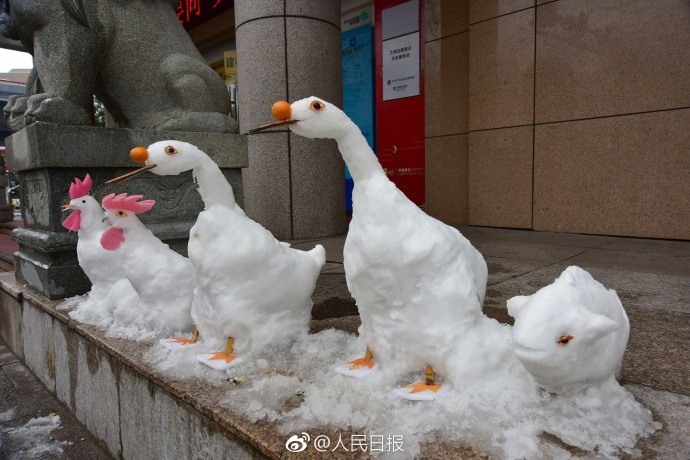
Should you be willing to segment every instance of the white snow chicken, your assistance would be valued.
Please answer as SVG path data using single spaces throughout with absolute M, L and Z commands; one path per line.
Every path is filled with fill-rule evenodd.
M 117 255 L 103 248 L 100 242 L 101 237 L 108 227 L 107 219 L 101 206 L 95 198 L 89 195 L 93 185 L 90 175 L 86 174 L 83 181 L 77 178 L 70 185 L 69 194 L 71 202 L 63 206 L 63 210 L 72 210 L 71 214 L 61 224 L 70 231 L 76 231 L 78 235 L 77 250 L 77 255 L 80 266 L 92 284 L 88 299 L 78 305 L 76 310 L 69 314 L 74 318 L 83 322 L 98 323 L 109 318 L 116 303 L 113 299 L 108 298 L 115 285 L 120 285 L 114 290 L 120 293 L 131 293 L 131 289 L 117 261 Z
M 152 209 L 155 200 L 139 201 L 143 195 L 129 196 L 125 193 L 117 195 L 113 193 L 105 197 L 102 202 L 111 225 L 102 235 L 101 243 L 104 248 L 117 253 L 118 263 L 140 298 L 139 314 L 135 321 L 140 325 L 164 333 L 182 330 L 188 330 L 193 326 L 190 314 L 194 287 L 192 267 L 188 259 L 172 250 L 143 225 L 136 215 Z

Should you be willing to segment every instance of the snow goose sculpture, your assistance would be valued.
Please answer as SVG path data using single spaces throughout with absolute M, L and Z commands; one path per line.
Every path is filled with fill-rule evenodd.
M 81 322 L 99 322 L 110 315 L 108 295 L 117 283 L 124 284 L 128 283 L 118 263 L 116 254 L 103 248 L 100 242 L 101 237 L 108 227 L 103 209 L 96 199 L 89 195 L 93 185 L 91 176 L 87 173 L 83 181 L 76 177 L 69 190 L 70 203 L 63 206 L 63 210 L 73 210 L 62 224 L 67 230 L 78 232 L 77 253 L 79 264 L 90 281 L 92 285 L 88 300 L 79 304 L 76 310 L 69 314 Z M 126 286 L 124 290 L 131 290 L 131 286 Z
M 378 365 L 399 375 L 414 370 L 425 370 L 426 380 L 397 390 L 398 396 L 410 399 L 434 399 L 440 387 L 435 381 L 435 371 L 446 376 L 458 340 L 483 316 L 481 312 L 487 281 L 487 266 L 482 256 L 459 231 L 427 215 L 406 197 L 388 178 L 358 127 L 337 107 L 319 98 L 311 97 L 290 104 L 281 100 L 272 106 L 273 116 L 282 121 L 254 129 L 250 133 L 285 125 L 294 133 L 310 138 L 331 138 L 335 140 L 354 180 L 353 201 L 353 214 L 344 248 L 344 263 L 347 285 L 358 306 L 362 322 L 359 331 L 362 347 L 367 346 L 365 356 L 335 368 L 338 373 L 357 377 L 364 376 Z
M 615 291 L 607 289 L 586 271 L 576 266 L 570 266 L 551 284 L 541 289 L 531 296 L 517 296 L 508 300 L 508 313 L 516 319 L 513 330 L 514 353 L 539 386 L 553 393 L 575 393 L 592 384 L 610 379 L 619 371 L 629 335 L 629 322 L 624 309 Z
M 136 215 L 150 210 L 156 204 L 154 200 L 139 201 L 142 195 L 130 195 L 124 194 L 111 194 L 105 197 L 102 202 L 111 225 L 102 235 L 101 243 L 104 248 L 117 253 L 118 263 L 140 298 L 139 309 L 140 316 L 134 320 L 140 325 L 164 333 L 190 329 L 192 324 L 190 313 L 194 287 L 192 267 L 188 259 L 173 251 L 142 224 Z
M 257 351 L 271 344 L 286 344 L 300 333 L 308 331 L 312 305 L 311 297 L 320 271 L 325 262 L 325 250 L 320 244 L 308 252 L 292 249 L 288 244 L 280 242 L 266 229 L 246 216 L 235 200 L 232 188 L 215 162 L 205 153 L 193 145 L 181 141 L 170 140 L 154 143 L 146 149 L 139 147 L 132 150 L 131 155 L 134 160 L 147 163 L 140 171 L 148 170 L 158 175 L 176 175 L 191 169 L 205 207 L 190 232 L 188 253 L 193 266 L 196 287 L 192 315 L 200 337 L 214 341 L 225 340 L 226 350 L 197 355 L 199 361 L 213 368 L 223 370 L 241 361 L 234 353 L 234 347 L 243 352 Z

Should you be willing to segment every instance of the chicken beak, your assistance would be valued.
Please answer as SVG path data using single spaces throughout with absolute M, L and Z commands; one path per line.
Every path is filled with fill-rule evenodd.
M 74 205 L 70 204 L 66 204 L 61 206 L 62 210 L 64 211 L 76 209 L 76 207 Z
M 150 164 L 125 174 L 112 179 L 106 181 L 106 184 L 116 184 L 131 178 L 144 172 L 154 168 L 158 165 L 155 164 Z
M 285 120 L 272 123 L 255 128 L 248 131 L 247 134 L 252 134 L 265 130 L 285 125 L 293 124 L 299 122 L 299 120 L 289 119 L 290 120 Z

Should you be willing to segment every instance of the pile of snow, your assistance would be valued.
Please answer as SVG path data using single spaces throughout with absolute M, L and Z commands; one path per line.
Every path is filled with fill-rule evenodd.
M 110 290 L 105 298 L 93 298 L 93 292 L 68 298 L 56 307 L 58 310 L 69 311 L 69 316 L 76 321 L 94 325 L 104 330 L 106 336 L 121 338 L 137 341 L 147 341 L 157 338 L 161 338 L 182 334 L 182 332 L 169 329 L 161 329 L 152 327 L 145 317 L 140 305 L 140 299 L 128 281 L 124 279 L 116 283 Z M 191 330 L 184 333 L 190 334 Z
M 16 410 L 15 408 L 11 408 L 11 409 L 5 412 L 0 413 L 0 423 L 4 423 L 11 420 L 15 418 Z
M 335 373 L 333 367 L 360 355 L 362 349 L 357 337 L 342 331 L 331 329 L 312 335 L 303 335 L 291 347 L 270 349 L 246 356 L 243 363 L 223 373 L 204 369 L 194 361 L 195 350 L 172 352 L 155 345 L 144 358 L 158 370 L 176 378 L 200 378 L 217 385 L 227 385 L 229 395 L 222 405 L 254 422 L 262 419 L 274 423 L 287 438 L 294 433 L 308 432 L 310 428 L 328 427 L 337 432 L 348 430 L 355 434 L 371 436 L 402 435 L 404 452 L 389 453 L 406 459 L 420 452 L 420 444 L 438 441 L 456 441 L 503 458 L 567 458 L 571 455 L 561 447 L 542 438 L 541 433 L 550 433 L 570 445 L 609 457 L 633 448 L 639 438 L 647 436 L 660 427 L 649 412 L 613 379 L 572 395 L 553 395 L 539 389 L 517 360 L 500 348 L 509 346 L 510 340 L 494 340 L 496 356 L 507 356 L 506 361 L 481 375 L 469 377 L 466 382 L 444 385 L 436 402 L 414 402 L 397 399 L 391 390 L 424 379 L 423 370 L 397 378 L 394 369 L 372 373 L 364 379 L 352 379 Z M 469 343 L 465 352 L 468 362 L 484 358 Z M 499 326 L 495 334 L 510 336 L 509 326 Z M 236 385 L 225 381 L 231 377 L 242 377 L 243 383 Z
M 3 448 L 8 455 L 7 460 L 33 459 L 44 458 L 48 455 L 58 455 L 63 453 L 63 447 L 71 444 L 71 442 L 54 440 L 51 435 L 52 431 L 61 427 L 61 420 L 59 415 L 51 415 L 46 417 L 33 418 L 24 425 L 20 427 L 8 429 L 2 432 Z

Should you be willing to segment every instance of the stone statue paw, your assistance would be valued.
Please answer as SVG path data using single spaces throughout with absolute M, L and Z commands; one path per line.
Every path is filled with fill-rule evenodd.
M 25 127 L 25 122 L 24 115 L 27 105 L 27 97 L 18 95 L 13 95 L 8 98 L 8 101 L 3 110 L 9 129 L 13 132 L 19 131 Z
M 55 97 L 46 93 L 40 93 L 29 97 L 26 102 L 27 106 L 24 113 L 25 123 L 25 127 L 37 121 L 41 121 L 71 125 L 92 126 L 90 117 L 85 109 L 61 97 Z

